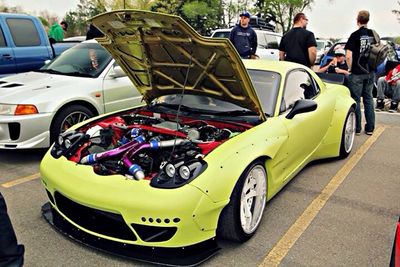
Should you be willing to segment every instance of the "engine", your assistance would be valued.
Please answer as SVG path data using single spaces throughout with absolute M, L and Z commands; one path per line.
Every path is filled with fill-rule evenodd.
M 64 156 L 78 164 L 91 165 L 95 173 L 99 175 L 108 175 L 121 174 L 132 180 L 150 179 L 153 186 L 173 188 L 188 182 L 196 177 L 208 166 L 203 159 L 207 154 L 222 143 L 245 130 L 246 126 L 239 126 L 225 122 L 206 121 L 189 118 L 180 118 L 179 122 L 168 116 L 157 116 L 143 112 L 139 113 L 124 114 L 107 118 L 84 126 L 76 131 L 68 131 L 60 135 L 51 152 L 52 156 L 56 158 Z

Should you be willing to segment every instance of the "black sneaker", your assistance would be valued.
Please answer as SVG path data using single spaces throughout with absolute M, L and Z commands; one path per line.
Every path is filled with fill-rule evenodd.
M 389 110 L 389 112 L 393 113 L 397 112 L 398 108 L 398 104 L 400 103 L 393 101 L 392 100 Z
M 385 106 L 385 104 L 383 99 L 377 99 L 376 103 L 376 107 L 375 109 L 376 111 L 380 111 L 384 110 Z

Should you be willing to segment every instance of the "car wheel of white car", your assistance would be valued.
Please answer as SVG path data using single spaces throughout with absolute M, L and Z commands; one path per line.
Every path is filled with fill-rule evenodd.
M 234 241 L 243 242 L 252 237 L 256 231 L 261 221 L 266 203 L 267 177 L 263 161 L 256 161 L 249 166 L 240 177 L 233 191 L 229 204 L 224 209 L 221 214 L 217 231 L 218 235 L 223 238 Z
M 352 106 L 348 112 L 343 128 L 341 140 L 340 153 L 339 158 L 346 158 L 350 153 L 353 147 L 355 134 L 355 123 L 356 119 L 355 110 Z
M 51 127 L 50 132 L 51 144 L 55 141 L 59 134 L 65 131 L 73 125 L 83 121 L 94 116 L 93 112 L 87 108 L 83 106 L 79 105 L 72 105 L 64 108 L 57 113 L 53 121 Z

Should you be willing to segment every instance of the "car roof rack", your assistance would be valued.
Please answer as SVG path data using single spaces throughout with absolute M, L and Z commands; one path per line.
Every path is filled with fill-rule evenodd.
M 249 24 L 252 28 L 257 29 L 265 30 L 275 32 L 275 26 L 271 24 L 264 18 L 263 18 L 256 16 L 252 16 L 251 15 Z

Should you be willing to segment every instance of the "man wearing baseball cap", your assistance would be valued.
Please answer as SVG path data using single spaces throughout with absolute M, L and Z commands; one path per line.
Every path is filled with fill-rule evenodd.
M 240 20 L 239 24 L 232 29 L 229 39 L 235 47 L 239 54 L 242 58 L 247 59 L 251 58 L 254 59 L 258 57 L 255 55 L 257 47 L 257 36 L 255 32 L 249 24 L 250 20 L 250 13 L 246 11 L 240 14 Z
M 345 55 L 346 53 L 344 49 L 340 48 L 335 50 L 335 57 L 326 65 L 320 68 L 318 72 L 337 73 L 342 74 L 349 75 L 348 66 L 345 59 Z

